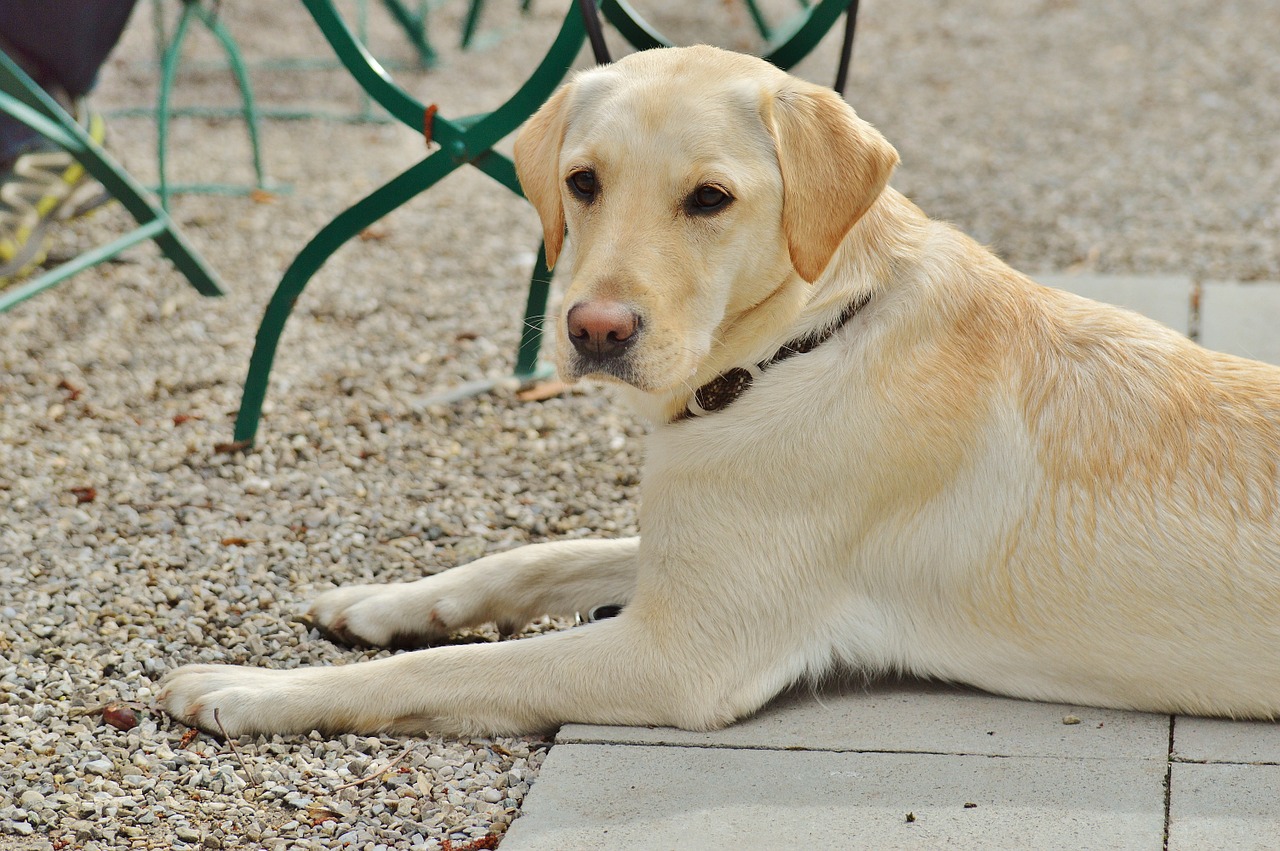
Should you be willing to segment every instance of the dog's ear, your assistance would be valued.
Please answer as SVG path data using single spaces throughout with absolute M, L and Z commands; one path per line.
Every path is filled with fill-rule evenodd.
M 769 99 L 766 115 L 774 136 L 783 184 L 782 223 L 794 269 L 810 284 L 820 276 L 847 233 L 879 197 L 899 160 L 898 153 L 876 129 L 856 115 L 850 106 L 834 91 L 792 79 L 787 87 Z
M 514 157 L 517 174 L 525 195 L 535 208 L 542 222 L 548 269 L 554 267 L 563 246 L 565 223 L 559 172 L 559 158 L 565 135 L 567 122 L 567 107 L 570 84 L 558 89 L 536 113 L 528 120 L 518 134 L 514 144 Z

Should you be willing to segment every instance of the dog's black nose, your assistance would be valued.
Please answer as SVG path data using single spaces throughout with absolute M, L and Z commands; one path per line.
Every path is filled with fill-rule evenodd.
M 618 356 L 635 340 L 640 324 L 640 318 L 636 312 L 622 304 L 610 301 L 581 302 L 571 308 L 566 316 L 568 335 L 578 354 L 595 359 L 603 359 Z

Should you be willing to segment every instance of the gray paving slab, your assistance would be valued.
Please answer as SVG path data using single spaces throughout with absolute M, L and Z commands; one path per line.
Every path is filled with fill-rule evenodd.
M 1175 275 L 1151 276 L 1094 275 L 1059 273 L 1032 276 L 1036 281 L 1098 301 L 1127 308 L 1156 320 L 1184 334 L 1189 334 L 1193 286 L 1190 277 Z
M 1174 726 L 1173 753 L 1176 759 L 1203 762 L 1238 763 L 1280 763 L 1280 724 L 1269 722 L 1234 721 L 1219 719 L 1194 718 L 1179 716 Z
M 522 811 L 501 845 L 503 851 L 565 851 L 569 849 L 759 849 L 782 848 L 924 849 L 946 847 L 980 849 L 1162 849 L 1165 763 L 1161 760 L 1113 760 L 777 751 L 612 745 L 557 745 L 551 752 Z
M 750 718 L 718 731 L 698 733 L 673 729 L 566 725 L 557 742 L 659 744 L 752 748 L 976 754 L 1000 756 L 1055 756 L 1089 758 L 1165 758 L 1168 752 L 1169 716 L 1014 700 L 945 684 L 912 681 L 874 683 L 865 687 L 790 692 Z
M 1171 782 L 1168 851 L 1275 851 L 1280 845 L 1280 765 L 1175 764 L 1172 768 Z
M 1280 283 L 1271 282 L 1238 283 L 1230 282 L 1207 282 L 1204 286 L 1201 300 L 1199 342 L 1208 348 L 1272 363 L 1280 364 Z

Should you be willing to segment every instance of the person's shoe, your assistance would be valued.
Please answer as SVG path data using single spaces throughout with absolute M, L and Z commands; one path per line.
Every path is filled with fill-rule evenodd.
M 42 140 L 37 146 L 19 155 L 0 172 L 0 288 L 7 286 L 43 262 L 47 252 L 50 225 L 87 213 L 110 199 L 72 155 L 51 142 Z M 105 137 L 105 125 L 101 117 L 81 101 L 77 109 L 79 120 L 94 141 L 101 145 Z

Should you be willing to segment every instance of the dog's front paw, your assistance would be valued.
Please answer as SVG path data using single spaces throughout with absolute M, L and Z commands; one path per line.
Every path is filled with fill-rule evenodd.
M 299 696 L 290 694 L 297 672 L 221 665 L 190 665 L 175 670 L 163 679 L 158 700 L 163 710 L 177 720 L 210 733 L 232 737 L 257 733 L 293 733 L 308 732 L 315 726 L 295 712 Z
M 382 647 L 416 647 L 447 639 L 454 627 L 445 616 L 451 606 L 416 582 L 402 585 L 363 585 L 340 588 L 324 593 L 314 601 L 306 617 L 319 629 L 338 640 L 351 645 Z

